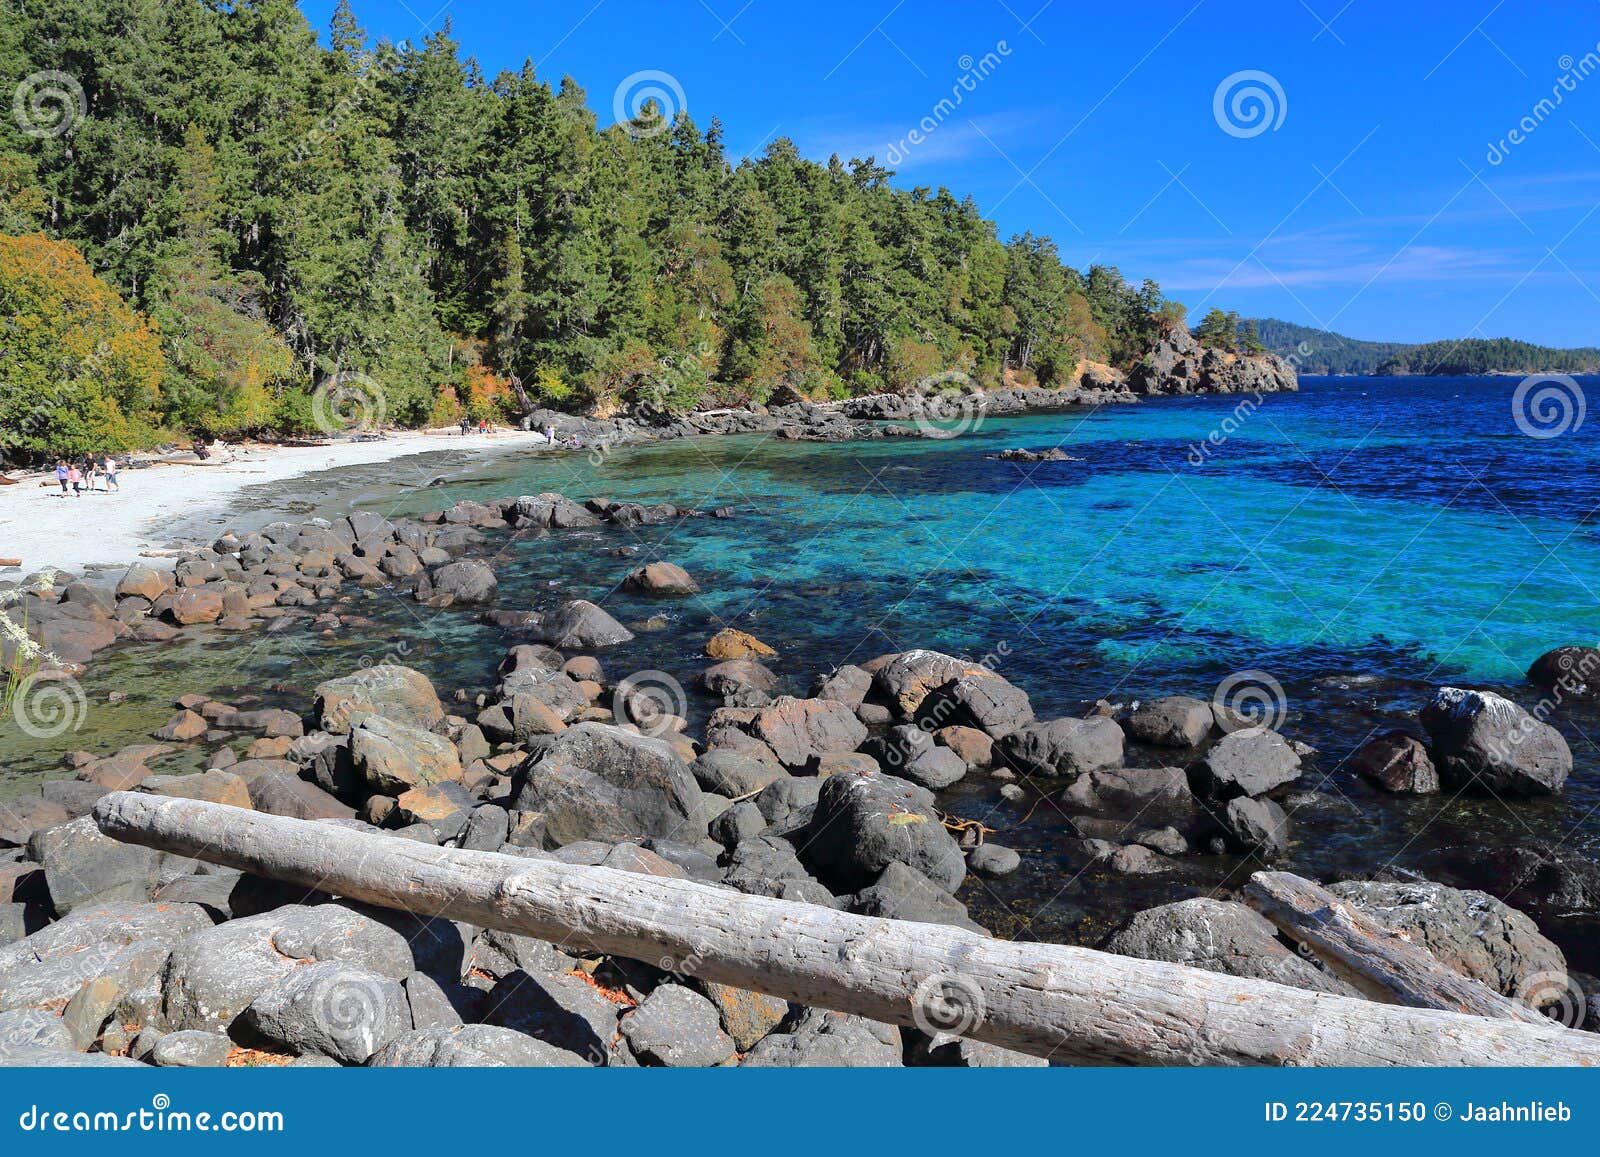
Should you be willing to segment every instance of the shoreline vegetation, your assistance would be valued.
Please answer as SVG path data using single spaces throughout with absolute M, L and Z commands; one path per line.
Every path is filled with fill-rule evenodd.
M 1368 341 L 1272 318 L 1248 319 L 1266 349 L 1293 360 L 1301 374 L 1323 376 L 1545 376 L 1600 373 L 1600 347 L 1559 349 L 1508 338 L 1485 339 L 1473 338 L 1416 343 Z
M 901 188 L 873 157 L 807 161 L 786 138 L 741 161 L 726 155 L 721 126 L 651 102 L 603 131 L 576 80 L 536 77 L 532 66 L 486 78 L 445 28 L 419 43 L 372 43 L 345 3 L 335 10 L 325 48 L 293 5 L 218 6 L 182 0 L 140 8 L 114 29 L 90 9 L 30 6 L 0 30 L 0 60 L 9 75 L 54 78 L 21 121 L 0 121 L 0 298 L 12 320 L 0 430 L 9 463 L 116 453 L 172 441 L 450 425 L 463 418 L 518 423 L 538 409 L 656 421 L 706 411 L 901 393 L 1094 385 L 1105 375 L 1139 379 L 1168 337 L 1187 331 L 1183 307 L 1149 281 L 1131 285 L 1114 266 L 1069 267 L 1050 238 L 1025 232 L 1004 241 L 973 200 L 942 188 Z M 1252 331 L 1214 310 L 1194 330 L 1203 345 L 1227 357 L 1262 354 Z M 193 76 L 229 77 L 228 84 L 197 91 Z

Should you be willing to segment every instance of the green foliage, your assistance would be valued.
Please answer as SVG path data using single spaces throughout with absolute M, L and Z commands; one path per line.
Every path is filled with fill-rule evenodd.
M 1224 350 L 1232 350 L 1239 345 L 1240 319 L 1238 313 L 1211 308 L 1193 331 L 1194 336 L 1201 344 Z
M 1111 266 L 1072 270 L 1049 239 L 1026 233 L 1003 243 L 971 199 L 926 187 L 898 188 L 873 158 L 808 162 L 786 138 L 734 167 L 724 154 L 721 126 L 647 107 L 633 124 L 599 130 L 582 89 L 568 77 L 553 85 L 528 66 L 489 78 L 461 54 L 448 25 L 417 43 L 372 43 L 345 2 L 336 9 L 324 48 L 291 0 L 107 0 L 91 5 L 31 0 L 0 21 L 0 63 L 6 76 L 58 68 L 82 84 L 88 109 L 62 137 L 30 138 L 0 117 L 0 227 L 19 234 L 41 226 L 80 247 L 92 267 L 155 324 L 167 369 L 161 393 L 130 400 L 109 389 L 116 412 L 82 420 L 131 431 L 159 424 L 228 435 L 309 427 L 309 384 L 356 371 L 378 382 L 389 422 L 418 423 L 474 407 L 503 412 L 510 395 L 460 394 L 462 347 L 497 380 L 528 379 L 538 403 L 665 410 L 909 387 L 954 368 L 982 381 L 1071 382 L 1084 358 L 1130 364 L 1183 312 L 1150 282 L 1134 288 Z
M 1411 345 L 1399 343 L 1362 341 L 1331 332 L 1273 319 L 1252 319 L 1245 324 L 1256 326 L 1264 346 L 1280 356 L 1292 359 L 1302 374 L 1371 374 L 1465 375 L 1498 373 L 1521 374 L 1545 372 L 1574 374 L 1600 372 L 1600 347 L 1557 349 L 1506 338 L 1442 341 Z
M 3 361 L 5 388 L 0 391 L 0 450 L 8 456 L 32 453 L 86 454 L 125 449 L 150 437 L 166 367 L 156 333 L 108 284 L 96 277 L 75 247 L 37 234 L 21 237 L 0 234 L 0 314 L 5 320 Z

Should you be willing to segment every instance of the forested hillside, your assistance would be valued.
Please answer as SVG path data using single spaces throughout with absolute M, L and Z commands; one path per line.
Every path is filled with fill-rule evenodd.
M 1467 375 L 1499 373 L 1584 373 L 1600 371 L 1600 348 L 1558 349 L 1510 339 L 1466 339 L 1415 344 L 1363 341 L 1327 331 L 1274 319 L 1252 319 L 1263 344 L 1272 352 L 1291 360 L 1300 374 L 1400 375 L 1404 374 Z
M 366 374 L 387 421 L 410 424 L 507 407 L 517 385 L 535 402 L 602 409 L 760 402 L 782 388 L 816 397 L 903 387 L 950 369 L 993 383 L 1009 370 L 1045 384 L 1070 377 L 1081 357 L 1127 364 L 1182 312 L 1151 283 L 1130 287 L 1113 267 L 1067 268 L 1049 238 L 1027 234 L 1002 242 L 972 200 L 938 188 L 898 188 L 872 159 L 811 162 L 780 138 L 755 160 L 728 157 L 718 122 L 665 121 L 651 104 L 632 123 L 601 130 L 578 83 L 535 76 L 532 66 L 488 78 L 444 30 L 417 44 L 371 43 L 347 6 L 337 10 L 324 47 L 291 0 L 33 0 L 0 22 L 0 76 L 28 78 L 30 102 L 0 128 L 0 312 L 35 338 L 6 348 L 0 416 L 14 452 L 128 446 L 174 430 L 225 434 L 306 428 L 326 383 Z M 71 349 L 42 337 L 81 294 L 107 304 L 93 348 Z M 157 365 L 135 371 L 95 350 L 155 340 Z

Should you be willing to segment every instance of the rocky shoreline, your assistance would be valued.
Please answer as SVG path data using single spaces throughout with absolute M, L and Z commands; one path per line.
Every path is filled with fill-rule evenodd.
M 7 809 L 0 853 L 0 1064 L 1014 1065 L 1043 1062 L 923 1026 L 907 1030 L 701 981 L 689 961 L 633 961 L 360 904 L 106 839 L 88 813 L 109 790 L 193 798 L 427 843 L 676 877 L 884 918 L 981 928 L 956 893 L 1015 872 L 1024 862 L 980 821 L 948 811 L 943 792 L 983 778 L 1011 805 L 1035 795 L 1059 810 L 1083 860 L 1117 877 L 1174 873 L 1189 855 L 1233 856 L 1241 866 L 1271 864 L 1288 843 L 1311 749 L 1218 700 L 1176 696 L 1039 720 L 1026 692 L 997 673 L 998 662 L 913 649 L 818 673 L 807 696 L 783 695 L 772 647 L 731 628 L 706 639 L 698 687 L 718 705 L 693 739 L 680 687 L 613 671 L 634 634 L 595 603 L 574 598 L 546 612 L 495 607 L 497 580 L 485 557 L 502 535 L 658 524 L 735 514 L 546 494 L 459 504 L 412 521 L 367 515 L 273 525 L 185 554 L 170 574 L 134 565 L 109 597 L 79 580 L 28 590 L 23 620 L 82 662 L 123 636 L 159 643 L 201 623 L 225 629 L 360 629 L 352 591 L 381 585 L 428 606 L 474 612 L 510 636 L 489 694 L 442 699 L 423 673 L 385 660 L 322 683 L 302 710 L 243 710 L 196 689 L 146 746 L 66 756 L 74 778 L 47 781 L 36 798 Z M 1441 687 L 1420 708 L 1415 729 L 1401 721 L 1350 756 L 1350 765 L 1388 792 L 1476 791 L 1507 800 L 1561 791 L 1573 759 L 1547 715 L 1566 700 L 1591 697 L 1600 651 L 1564 647 L 1536 660 L 1529 677 L 1545 692 L 1531 712 L 1490 691 Z M 1332 885 L 1333 893 L 1376 924 L 1425 947 L 1442 966 L 1581 1029 L 1600 1028 L 1599 982 L 1575 972 L 1532 918 L 1485 893 L 1386 876 Z M 1107 950 L 1329 992 L 1355 992 L 1346 976 L 1292 942 L 1254 908 L 1223 891 L 1140 911 L 1105 941 Z M 628 587 L 668 600 L 698 589 L 684 568 L 657 561 L 629 573 Z M 1540 883 L 1551 910 L 1585 885 L 1582 864 Z M 205 771 L 167 775 L 161 761 L 180 749 L 206 752 Z
M 537 410 L 523 422 L 528 429 L 554 428 L 562 439 L 577 439 L 586 449 L 607 448 L 710 434 L 768 434 L 788 440 L 834 442 L 902 437 L 948 438 L 964 434 L 988 417 L 1018 416 L 1088 405 L 1131 404 L 1146 398 L 1203 394 L 1250 394 L 1258 401 L 1265 394 L 1298 390 L 1296 376 L 1290 364 L 1272 355 L 1239 355 L 1201 346 L 1181 325 L 1163 337 L 1127 372 L 1107 366 L 1088 365 L 1075 384 L 1058 388 L 1017 387 L 980 391 L 963 374 L 916 392 L 878 394 L 830 402 L 795 401 L 758 410 L 719 410 L 647 421 L 624 417 L 601 421 L 546 409 Z

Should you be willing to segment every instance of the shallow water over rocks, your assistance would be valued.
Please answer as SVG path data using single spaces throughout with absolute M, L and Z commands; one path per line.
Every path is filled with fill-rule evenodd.
M 1519 847 L 1540 840 L 1600 861 L 1600 715 L 1589 709 L 1552 716 L 1573 748 L 1575 771 L 1560 798 L 1385 797 L 1342 765 L 1373 731 L 1410 726 L 1431 688 L 1446 681 L 1496 689 L 1529 706 L 1537 697 L 1519 674 L 1544 649 L 1600 638 L 1600 549 L 1592 520 L 1600 498 L 1591 431 L 1542 442 L 1518 434 L 1508 407 L 1512 381 L 1307 381 L 1302 394 L 1268 398 L 1196 467 L 1190 450 L 1237 413 L 1238 398 L 1196 398 L 985 422 L 973 436 L 947 442 L 798 445 L 750 436 L 699 440 L 585 456 L 442 454 L 345 475 L 272 485 L 225 523 L 240 526 L 360 506 L 411 515 L 467 499 L 545 491 L 736 508 L 737 517 L 650 527 L 579 529 L 491 542 L 501 608 L 543 609 L 576 597 L 597 601 L 638 635 L 601 655 L 608 677 L 662 670 L 682 683 L 696 730 L 713 704 L 693 687 L 706 637 L 731 623 L 779 649 L 770 666 L 800 695 L 817 672 L 915 646 L 997 659 L 996 669 L 1029 693 L 1041 718 L 1178 692 L 1207 698 L 1232 674 L 1261 671 L 1282 687 L 1283 733 L 1317 748 L 1291 802 L 1290 870 L 1325 880 L 1391 868 L 1495 890 L 1474 847 Z M 201 629 L 175 644 L 126 646 L 99 658 L 82 681 L 90 708 L 80 730 L 42 739 L 0 732 L 5 793 L 59 771 L 61 751 L 136 743 L 167 720 L 175 695 L 202 690 L 239 705 L 308 708 L 315 683 L 389 657 L 428 672 L 441 694 L 486 689 L 510 636 L 461 609 L 429 610 L 400 595 L 357 591 L 353 609 L 373 622 L 326 639 L 300 626 L 239 634 Z M 1239 856 L 1186 856 L 1160 876 L 1118 876 L 1087 861 L 1057 790 L 1003 800 L 998 782 L 976 772 L 941 797 L 947 811 L 994 827 L 994 840 L 1023 852 L 1021 870 L 998 881 L 970 877 L 961 894 L 975 918 L 1004 935 L 1096 943 L 1107 926 L 1137 908 L 1242 883 L 1252 866 Z M 620 588 L 625 574 L 652 558 L 684 565 L 701 593 L 664 601 Z M 1600 972 L 1600 941 L 1587 917 L 1539 916 L 1578 967 Z M 988 457 L 1011 445 L 1039 449 L 1061 444 L 1078 460 L 1021 464 Z M 1129 762 L 1159 767 L 1172 755 L 1130 746 Z M 203 767 L 196 748 L 171 758 L 162 771 Z

